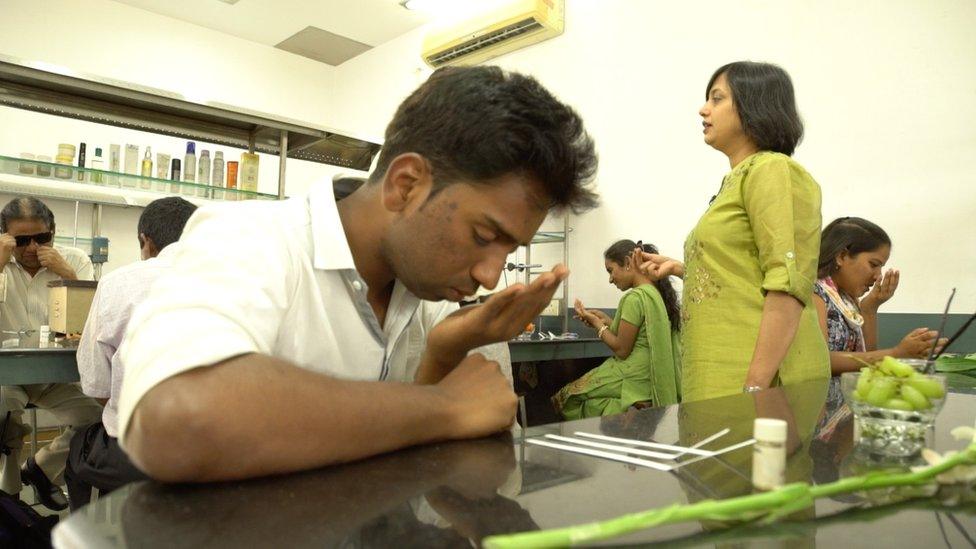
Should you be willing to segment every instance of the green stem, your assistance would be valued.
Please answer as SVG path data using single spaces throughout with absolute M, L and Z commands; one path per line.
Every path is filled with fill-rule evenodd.
M 484 548 L 499 549 L 530 547 L 558 547 L 610 538 L 639 530 L 667 524 L 697 520 L 751 520 L 786 506 L 792 507 L 806 499 L 804 507 L 810 505 L 816 498 L 876 488 L 926 484 L 940 474 L 960 464 L 976 464 L 976 442 L 964 450 L 939 464 L 914 473 L 872 473 L 813 487 L 805 483 L 794 483 L 770 492 L 760 493 L 722 500 L 709 500 L 687 505 L 676 504 L 667 507 L 630 514 L 604 521 L 563 528 L 487 537 L 483 541 Z

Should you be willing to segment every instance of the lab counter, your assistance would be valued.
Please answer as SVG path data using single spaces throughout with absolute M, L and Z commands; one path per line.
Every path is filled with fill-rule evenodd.
M 37 331 L 26 334 L 4 334 L 3 346 L 0 350 L 0 385 L 21 385 L 41 383 L 71 383 L 80 381 L 76 362 L 77 340 L 67 340 L 60 342 L 51 342 L 45 347 L 39 347 Z
M 544 361 L 549 360 L 565 360 L 587 358 L 602 358 L 610 356 L 610 348 L 597 337 L 588 338 L 557 340 L 538 340 L 522 341 L 514 340 L 509 342 L 509 346 L 512 362 Z
M 472 547 L 488 535 L 569 526 L 670 505 L 750 494 L 752 448 L 747 447 L 677 469 L 670 473 L 527 444 L 518 432 L 488 438 L 415 447 L 358 462 L 289 475 L 245 481 L 190 485 L 167 485 L 148 481 L 124 487 L 71 515 L 55 529 L 56 547 L 115 548 L 210 547 Z M 851 420 L 824 422 L 825 382 L 807 383 L 657 409 L 633 410 L 621 415 L 528 428 L 523 436 L 536 437 L 551 433 L 572 435 L 576 430 L 687 446 L 728 427 L 730 432 L 704 448 L 732 445 L 750 437 L 755 416 L 780 417 L 790 423 L 786 480 L 825 483 L 890 464 L 854 446 Z M 680 523 L 629 534 L 611 543 L 642 544 L 665 541 L 676 547 L 707 545 L 798 547 L 882 547 L 969 546 L 976 531 L 976 505 L 970 503 L 948 508 L 934 498 L 900 503 L 888 492 L 886 502 L 869 505 L 861 496 L 849 495 L 816 501 L 816 507 L 793 514 L 790 521 L 769 525 L 748 524 L 725 528 L 714 522 Z M 954 426 L 974 424 L 976 396 L 952 393 L 932 432 L 932 447 L 941 452 L 961 446 L 948 433 Z

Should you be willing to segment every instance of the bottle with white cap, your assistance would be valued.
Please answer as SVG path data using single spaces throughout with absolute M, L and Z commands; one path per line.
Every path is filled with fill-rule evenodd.
M 50 335 L 50 329 L 49 325 L 41 325 L 38 330 L 39 340 L 38 348 L 45 348 L 49 347 Z
M 754 424 L 754 437 L 756 441 L 753 451 L 752 476 L 753 485 L 759 490 L 771 490 L 782 486 L 785 482 L 786 454 L 787 424 L 784 420 L 769 418 L 756 418 Z

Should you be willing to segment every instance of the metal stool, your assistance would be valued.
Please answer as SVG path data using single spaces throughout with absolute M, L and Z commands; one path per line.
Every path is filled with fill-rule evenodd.
M 31 456 L 36 455 L 38 446 L 37 437 L 37 407 L 32 403 L 27 403 L 24 408 L 29 412 L 31 428 Z M 38 494 L 36 486 L 32 486 L 35 502 L 39 500 Z

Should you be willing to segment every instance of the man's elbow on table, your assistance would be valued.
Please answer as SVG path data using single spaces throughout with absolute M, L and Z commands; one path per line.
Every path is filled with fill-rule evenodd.
M 213 428 L 206 419 L 211 416 L 205 408 L 205 401 L 194 397 L 192 391 L 188 391 L 178 375 L 162 383 L 148 392 L 136 406 L 129 423 L 126 439 L 126 450 L 132 460 L 141 470 L 154 479 L 165 482 L 189 482 L 206 480 L 212 456 L 208 455 L 209 445 L 202 441 L 213 440 L 207 432 Z

